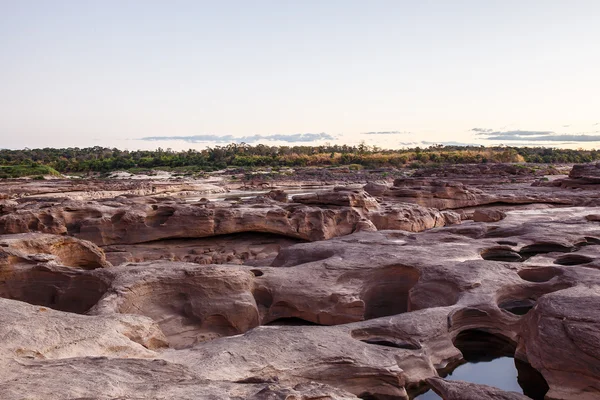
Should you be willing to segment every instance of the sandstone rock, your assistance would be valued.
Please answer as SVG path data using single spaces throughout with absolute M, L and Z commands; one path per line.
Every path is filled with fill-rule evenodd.
M 188 204 L 175 201 L 153 203 L 141 198 L 122 199 L 99 202 L 87 202 L 65 201 L 46 207 L 34 206 L 26 204 L 14 212 L 0 217 L 0 234 L 20 233 L 34 231 L 56 234 L 68 234 L 100 245 L 133 244 L 169 239 L 199 238 L 244 232 L 272 233 L 298 239 L 314 241 L 350 234 L 356 230 L 359 222 L 369 219 L 379 229 L 394 229 L 421 230 L 444 225 L 447 220 L 436 210 L 404 205 L 388 207 L 381 211 L 376 200 L 361 190 L 350 191 L 339 190 L 330 193 L 300 197 L 300 201 L 319 204 L 319 207 L 275 202 L 265 197 L 238 204 L 219 203 Z
M 380 210 L 369 212 L 369 218 L 378 229 L 383 230 L 401 230 L 417 232 L 437 227 L 441 227 L 453 223 L 460 223 L 460 217 L 454 213 L 442 212 L 433 208 L 427 208 L 411 204 L 401 203 L 399 204 L 384 204 Z
M 7 198 L 15 198 L 21 200 L 39 200 L 50 199 L 61 200 L 66 199 L 86 201 L 121 196 L 147 196 L 152 195 L 156 196 L 172 194 L 176 195 L 193 196 L 210 193 L 223 193 L 225 189 L 205 180 L 169 179 L 160 176 L 152 177 L 147 176 L 141 179 L 129 176 L 130 179 L 112 179 L 106 180 L 84 179 L 23 180 L 0 182 L 0 192 L 5 193 Z
M 85 316 L 57 311 L 44 307 L 30 305 L 22 302 L 0 298 L 0 335 L 3 339 L 0 358 L 62 359 L 91 356 L 150 358 L 156 357 L 156 352 L 150 351 L 167 346 L 166 339 L 156 324 L 148 318 L 140 316 L 114 314 L 105 316 Z
M 57 398 L 100 399 L 179 399 L 186 400 L 209 399 L 257 400 L 290 399 L 316 400 L 325 399 L 339 400 L 358 399 L 354 395 L 334 387 L 315 383 L 298 384 L 293 387 L 282 385 L 276 382 L 258 383 L 235 383 L 224 381 L 209 381 L 201 379 L 181 364 L 167 362 L 163 360 L 127 359 L 113 359 L 101 357 L 81 357 L 72 359 L 58 360 L 8 362 L 2 369 L 8 372 L 0 377 L 0 390 L 5 400 L 19 400 L 23 398 L 41 400 Z
M 273 233 L 306 240 L 320 240 L 351 233 L 362 217 L 360 212 L 353 208 L 327 209 L 297 205 L 270 205 L 262 206 L 258 204 L 239 205 L 225 204 L 212 204 L 197 206 L 183 203 L 165 204 L 145 204 L 135 201 L 121 201 L 116 208 L 114 204 L 84 204 L 71 201 L 42 210 L 26 209 L 0 217 L 0 234 L 36 231 L 59 234 L 66 233 L 101 245 L 120 244 L 132 244 L 172 238 L 198 238 L 249 231 Z
M 271 190 L 266 196 L 278 202 L 284 202 L 282 203 L 288 202 L 288 197 L 287 193 L 283 190 Z
M 539 299 L 536 306 L 525 319 L 517 351 L 517 357 L 526 361 L 542 373 L 551 388 L 546 397 L 552 399 L 596 399 L 600 394 L 600 335 L 600 285 L 587 287 L 581 286 L 545 295 Z
M 192 239 L 171 239 L 128 245 L 112 245 L 102 247 L 108 261 L 115 265 L 131 262 L 139 262 L 165 260 L 191 262 L 202 264 L 243 264 L 250 265 L 258 263 L 263 265 L 275 258 L 281 249 L 302 241 L 296 239 L 275 235 L 246 232 L 245 233 L 204 238 Z M 367 229 L 371 221 L 359 221 L 356 227 L 357 231 Z
M 389 187 L 387 184 L 383 183 L 369 182 L 363 188 L 364 190 L 372 196 L 384 196 L 389 189 Z
M 426 381 L 433 389 L 438 394 L 445 400 L 530 400 L 530 398 L 524 395 L 514 392 L 508 392 L 492 387 L 484 385 L 480 385 L 461 381 L 449 381 L 439 378 L 430 378 Z
M 526 186 L 522 184 L 507 182 L 500 187 L 497 182 L 479 178 L 470 182 L 465 179 L 460 179 L 424 177 L 420 178 L 413 177 L 396 179 L 393 186 L 384 191 L 382 195 L 386 201 L 400 201 L 436 208 L 441 210 L 474 207 L 491 204 L 504 204 L 503 209 L 516 209 L 528 204 L 542 204 L 599 206 L 600 202 L 599 193 L 588 191 L 584 193 L 564 189 L 564 180 L 559 179 L 552 181 L 548 187 Z
M 323 203 L 318 208 L 296 203 L 282 204 L 266 198 L 234 205 L 212 204 L 187 205 L 173 199 L 155 200 L 128 198 L 93 203 L 65 202 L 47 207 L 25 202 L 9 214 L 29 229 L 25 215 L 52 215 L 46 227 L 62 227 L 75 236 L 91 227 L 98 227 L 97 236 L 115 238 L 114 251 L 127 250 L 119 240 L 134 236 L 137 228 L 142 232 L 138 239 L 205 232 L 193 224 L 196 209 L 221 215 L 207 233 L 226 232 L 240 228 L 257 230 L 292 217 L 284 232 L 340 232 L 347 227 L 348 235 L 282 247 L 273 261 L 253 259 L 254 265 L 204 265 L 163 260 L 105 268 L 98 248 L 67 236 L 31 235 L 3 236 L 0 241 L 3 256 L 0 268 L 0 297 L 15 299 L 0 301 L 0 337 L 8 338 L 0 346 L 0 392 L 5 399 L 40 398 L 251 398 L 383 398 L 404 400 L 428 383 L 446 398 L 522 398 L 493 388 L 437 378 L 467 358 L 463 339 L 476 332 L 506 345 L 505 351 L 539 370 L 550 386 L 549 399 L 592 398 L 597 395 L 600 373 L 596 367 L 599 328 L 593 311 L 600 308 L 600 226 L 586 217 L 600 212 L 592 208 L 558 208 L 507 212 L 506 218 L 491 224 L 469 221 L 460 225 L 444 226 L 459 218 L 458 214 L 391 201 L 389 197 L 375 209 Z M 223 261 L 236 256 L 223 240 L 220 245 L 188 246 L 185 254 L 213 259 L 223 250 Z M 364 194 L 339 190 L 330 203 L 360 204 Z M 179 257 L 173 243 L 164 245 L 164 258 Z M 417 233 L 406 230 L 374 230 L 378 225 L 415 230 L 434 228 Z M 156 246 L 156 255 L 165 241 L 134 246 Z M 339 217 L 352 214 L 352 225 Z M 73 250 L 59 252 L 60 246 L 73 246 Z M 243 223 L 244 214 L 254 216 Z
M 34 304 L 77 313 L 84 313 L 96 303 L 109 286 L 109 279 L 86 274 L 86 270 L 103 269 L 110 266 L 101 250 L 91 243 L 69 237 L 35 233 L 7 235 L 0 236 L 0 297 L 25 301 Z
M 450 209 L 485 204 L 492 201 L 492 197 L 481 190 L 476 188 L 466 186 L 459 182 L 453 182 L 427 179 L 407 178 L 402 178 L 394 180 L 394 185 L 385 195 L 396 197 L 408 202 L 417 204 L 426 207 L 432 207 L 440 209 Z
M 50 260 L 45 256 L 50 256 L 62 265 L 84 269 L 107 268 L 111 266 L 102 250 L 90 242 L 64 236 L 36 233 L 27 233 L 23 234 L 5 235 L 0 236 L 0 269 L 3 265 L 6 270 L 6 264 L 16 259 L 27 261 L 35 262 L 39 254 L 44 255 L 44 260 Z
M 530 178 L 546 175 L 557 175 L 561 172 L 551 165 L 547 165 L 516 163 L 486 163 L 484 164 L 465 164 L 445 165 L 437 167 L 427 167 L 417 170 L 414 175 L 420 177 L 439 177 L 476 181 L 492 180 L 497 181 L 503 178 Z
M 600 214 L 590 214 L 585 216 L 586 220 L 591 221 L 597 222 L 600 221 Z
M 304 204 L 325 205 L 356 207 L 368 210 L 375 210 L 379 208 L 378 202 L 366 192 L 362 190 L 350 190 L 345 187 L 337 187 L 334 191 L 293 196 L 292 199 L 295 202 Z
M 474 211 L 473 218 L 474 222 L 498 222 L 506 217 L 506 213 L 498 210 L 490 209 L 479 209 Z
M 250 269 L 237 269 L 233 267 L 202 266 L 194 264 L 167 262 L 156 262 L 122 266 L 116 271 L 110 288 L 90 312 L 92 314 L 111 315 L 115 313 L 146 315 L 157 322 L 168 339 L 170 346 L 175 348 L 188 347 L 198 342 L 222 336 L 239 334 L 259 324 L 258 309 L 252 293 L 254 282 L 254 275 Z
M 334 328 L 318 327 L 294 327 L 276 326 L 257 328 L 243 335 L 219 339 L 197 345 L 193 348 L 182 351 L 167 351 L 162 355 L 166 360 L 183 364 L 200 377 L 214 381 L 227 379 L 238 382 L 256 382 L 277 380 L 283 384 L 293 386 L 313 381 L 334 386 L 363 398 L 390 398 L 403 399 L 407 397 L 404 387 L 405 375 L 395 362 L 395 357 L 399 352 L 367 344 L 338 331 Z
M 569 178 L 576 179 L 581 179 L 589 183 L 600 183 L 600 163 L 590 164 L 575 164 L 569 174 Z

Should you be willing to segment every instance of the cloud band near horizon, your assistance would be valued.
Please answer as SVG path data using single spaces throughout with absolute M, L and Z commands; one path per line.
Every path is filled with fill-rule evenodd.
M 307 133 L 291 134 L 287 135 L 283 134 L 263 135 L 253 135 L 238 137 L 231 135 L 215 135 L 211 134 L 203 135 L 181 136 L 154 136 L 140 138 L 136 140 L 151 141 L 159 141 L 178 140 L 193 143 L 211 142 L 224 143 L 254 143 L 262 140 L 273 141 L 279 141 L 291 143 L 304 143 L 322 140 L 335 140 L 336 138 L 329 134 L 323 132 L 321 133 Z
M 495 131 L 491 129 L 475 128 L 471 130 L 477 134 L 476 135 L 484 136 L 485 140 L 502 141 L 514 141 L 537 142 L 570 142 L 574 143 L 581 142 L 600 142 L 600 131 L 589 132 L 592 134 L 583 133 L 579 134 L 561 134 L 551 131 L 526 131 L 522 130 L 502 131 Z

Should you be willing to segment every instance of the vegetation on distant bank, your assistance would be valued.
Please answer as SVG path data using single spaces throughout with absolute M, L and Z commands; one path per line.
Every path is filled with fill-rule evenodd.
M 52 175 L 53 176 L 60 176 L 60 173 L 53 168 L 45 165 L 41 165 L 35 162 L 29 161 L 28 162 L 16 164 L 6 165 L 0 165 L 0 179 L 5 178 L 16 178 L 28 176 L 32 176 L 39 179 L 43 179 L 44 176 Z
M 282 146 L 250 145 L 241 143 L 198 150 L 178 151 L 158 149 L 154 151 L 131 151 L 98 147 L 87 148 L 0 150 L 0 177 L 54 175 L 60 173 L 79 173 L 160 168 L 199 171 L 212 171 L 229 167 L 319 167 L 353 165 L 368 168 L 397 167 L 416 167 L 434 164 L 496 163 L 501 162 L 556 163 L 582 163 L 600 160 L 600 150 L 577 150 L 533 147 L 436 146 L 396 150 L 387 150 L 363 144 L 357 146 L 337 145 L 309 146 Z

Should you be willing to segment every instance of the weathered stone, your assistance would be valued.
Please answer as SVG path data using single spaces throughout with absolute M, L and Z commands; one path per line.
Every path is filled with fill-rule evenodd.
M 581 286 L 548 294 L 540 298 L 535 307 L 525 318 L 516 356 L 529 363 L 543 375 L 550 387 L 547 398 L 552 399 L 579 399 L 586 400 L 597 399 L 600 394 L 600 325 L 600 285 L 588 286 Z
M 490 209 L 477 209 L 473 214 L 473 220 L 476 222 L 498 222 L 506 217 L 506 213 L 498 210 Z
M 430 378 L 426 381 L 433 389 L 438 394 L 445 400 L 530 400 L 530 397 L 514 392 L 508 392 L 489 386 L 470 383 L 459 381 L 449 381 L 439 378 Z

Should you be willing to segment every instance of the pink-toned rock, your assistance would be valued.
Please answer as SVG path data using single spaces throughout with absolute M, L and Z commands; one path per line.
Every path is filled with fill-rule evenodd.
M 506 213 L 498 210 L 492 209 L 477 209 L 473 214 L 473 220 L 476 222 L 498 222 L 506 217 Z
M 157 322 L 168 339 L 170 346 L 177 348 L 188 347 L 196 343 L 218 337 L 242 333 L 258 325 L 259 321 L 258 309 L 253 295 L 254 275 L 249 269 L 238 269 L 228 266 L 222 267 L 170 262 L 155 262 L 122 266 L 115 270 L 110 289 L 89 313 L 100 315 L 110 315 L 116 313 L 145 315 Z
M 597 399 L 600 395 L 600 313 L 600 285 L 581 286 L 545 295 L 539 299 L 536 306 L 524 320 L 516 356 L 529 363 L 543 375 L 550 387 L 546 399 L 575 399 L 588 400 Z
M 438 394 L 445 400 L 530 400 L 530 397 L 514 392 L 507 392 L 491 386 L 475 384 L 461 381 L 450 381 L 439 378 L 430 378 L 426 381 L 433 389 Z

